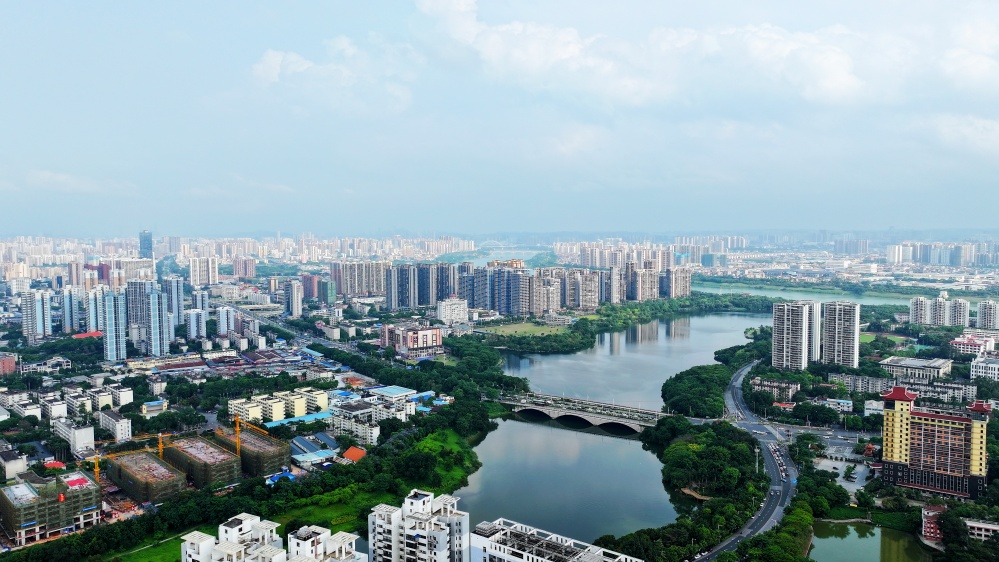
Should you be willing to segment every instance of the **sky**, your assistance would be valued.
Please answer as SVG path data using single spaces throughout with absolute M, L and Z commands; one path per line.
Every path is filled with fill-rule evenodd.
M 158 235 L 236 235 L 266 231 L 361 235 L 396 231 L 476 234 L 499 231 L 730 231 L 776 229 L 952 228 L 995 221 L 999 156 L 999 2 L 718 0 L 713 2 L 568 0 L 481 2 L 457 0 L 331 2 L 7 2 L 0 4 L 0 234 L 102 236 L 149 229 Z

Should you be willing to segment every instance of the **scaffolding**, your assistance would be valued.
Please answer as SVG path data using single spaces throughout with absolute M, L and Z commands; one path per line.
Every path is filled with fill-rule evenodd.
M 0 498 L 0 520 L 5 533 L 18 546 L 27 544 L 65 532 L 70 532 L 97 524 L 99 520 L 101 502 L 99 487 L 80 471 L 73 471 L 53 478 L 41 479 L 35 484 L 26 482 L 3 488 Z
M 233 454 L 200 438 L 190 438 L 173 441 L 170 447 L 165 449 L 164 459 L 174 467 L 186 473 L 196 487 L 201 488 L 215 483 L 228 484 L 239 478 L 241 468 L 239 459 Z
M 290 444 L 271 437 L 249 431 L 242 431 L 240 437 L 239 455 L 243 472 L 251 476 L 263 476 L 280 472 L 282 468 L 290 465 L 291 455 Z M 235 432 L 229 429 L 219 430 L 215 437 L 219 445 L 228 451 L 235 453 L 237 449 L 236 437 Z
M 108 472 L 110 479 L 130 497 L 140 502 L 151 502 L 155 503 L 182 491 L 186 486 L 186 479 L 184 473 L 163 462 L 152 454 L 144 452 L 135 454 L 120 456 L 110 461 L 110 468 Z

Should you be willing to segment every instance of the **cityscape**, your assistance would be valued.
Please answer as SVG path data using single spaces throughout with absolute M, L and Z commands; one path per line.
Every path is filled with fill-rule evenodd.
M 999 221 L 994 210 L 999 159 L 999 3 L 794 2 L 550 1 L 411 0 L 391 3 L 128 3 L 0 3 L 0 58 L 3 62 L 0 154 L 0 562 L 999 562 Z

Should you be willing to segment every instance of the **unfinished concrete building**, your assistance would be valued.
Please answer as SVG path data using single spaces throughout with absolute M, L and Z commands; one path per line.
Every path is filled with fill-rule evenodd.
M 183 472 L 177 470 L 150 453 L 142 452 L 116 458 L 110 461 L 110 467 L 108 474 L 112 481 L 130 497 L 137 501 L 157 503 L 164 499 L 180 492 L 186 487 L 186 478 Z
M 164 452 L 164 459 L 176 468 L 186 473 L 196 487 L 201 488 L 215 483 L 228 484 L 237 480 L 240 475 L 241 468 L 239 459 L 233 454 L 200 438 L 191 438 L 174 441 Z
M 99 487 L 88 477 L 78 470 L 49 478 L 36 477 L 2 489 L 0 496 L 0 521 L 5 532 L 16 546 L 22 546 L 66 532 L 71 532 L 96 525 L 99 521 L 101 502 Z
M 263 476 L 280 472 L 282 468 L 290 465 L 291 451 L 289 443 L 251 431 L 243 430 L 240 434 L 241 443 L 239 455 L 241 459 L 242 471 L 251 476 Z M 217 434 L 216 439 L 222 447 L 231 452 L 236 452 L 236 438 L 233 430 L 224 430 L 223 433 Z

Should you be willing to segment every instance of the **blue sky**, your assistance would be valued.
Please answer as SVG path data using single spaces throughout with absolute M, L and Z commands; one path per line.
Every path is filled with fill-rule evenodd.
M 3 3 L 0 10 L 0 234 L 124 235 L 145 227 L 162 234 L 220 235 L 262 231 L 348 233 L 610 230 L 661 231 L 741 230 L 779 227 L 847 229 L 962 227 L 995 204 L 999 184 L 999 2 L 907 2 L 793 2 L 627 2 L 421 0 L 414 2 L 254 3 Z

